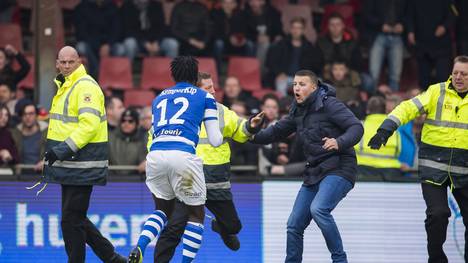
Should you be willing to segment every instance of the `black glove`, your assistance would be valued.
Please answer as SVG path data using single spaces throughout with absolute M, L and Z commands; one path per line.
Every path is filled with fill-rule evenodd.
M 47 164 L 50 166 L 52 166 L 54 162 L 58 160 L 58 156 L 56 154 L 53 150 L 50 150 L 46 152 L 44 158 L 45 161 L 49 163 Z
M 265 113 L 261 112 L 259 113 L 254 115 L 249 118 L 246 124 L 246 128 L 249 133 L 254 134 L 258 133 L 262 128 L 263 125 L 265 121 L 264 114 Z M 261 113 L 261 123 L 256 127 L 255 128 L 251 126 L 251 120 L 255 117 L 260 115 Z
M 381 149 L 379 148 L 383 145 L 386 145 L 388 139 L 392 134 L 392 132 L 386 130 L 380 129 L 378 129 L 376 134 L 371 138 L 368 144 L 368 147 L 369 145 L 371 149 Z

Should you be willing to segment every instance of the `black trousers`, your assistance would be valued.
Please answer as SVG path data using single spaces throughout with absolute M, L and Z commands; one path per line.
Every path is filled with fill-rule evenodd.
M 425 226 L 427 235 L 427 248 L 429 256 L 428 263 L 447 263 L 448 260 L 443 250 L 443 245 L 446 239 L 447 229 L 451 212 L 448 205 L 447 188 L 447 183 L 441 186 L 430 184 L 422 183 L 422 193 L 427 207 L 426 212 Z M 468 262 L 468 187 L 457 189 L 453 189 L 453 194 L 459 206 L 465 228 L 465 250 L 464 254 L 465 262 Z
M 87 217 L 87 211 L 89 207 L 90 198 L 92 190 L 92 186 L 62 185 L 62 212 L 61 227 L 65 244 L 65 247 L 69 263 L 81 263 L 85 262 L 86 243 L 90 246 L 96 255 L 104 262 L 112 262 L 113 257 L 115 257 L 114 248 L 112 244 L 104 237 L 102 235 L 92 222 Z
M 168 263 L 173 256 L 176 248 L 179 243 L 185 229 L 188 219 L 188 212 L 186 206 L 181 202 L 176 202 L 175 208 L 166 226 L 162 232 L 157 242 L 154 254 L 154 262 L 161 263 Z M 207 200 L 205 205 L 207 209 L 213 213 L 220 229 L 223 234 L 237 234 L 241 231 L 242 226 L 233 202 L 232 200 Z
M 441 82 L 445 82 L 451 73 L 451 64 L 452 59 L 450 53 L 447 55 L 441 55 L 433 56 L 428 52 L 422 53 L 417 54 L 418 71 L 419 78 L 419 82 L 421 89 L 426 90 L 430 84 Z M 434 67 L 436 75 L 434 80 L 431 77 L 431 73 Z

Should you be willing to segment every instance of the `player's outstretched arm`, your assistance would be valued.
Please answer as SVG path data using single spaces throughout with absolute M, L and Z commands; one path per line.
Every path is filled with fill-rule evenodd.
M 205 120 L 204 123 L 206 130 L 209 143 L 214 147 L 217 147 L 221 145 L 223 141 L 223 136 L 219 128 L 219 123 L 218 119 L 211 119 L 209 120 Z

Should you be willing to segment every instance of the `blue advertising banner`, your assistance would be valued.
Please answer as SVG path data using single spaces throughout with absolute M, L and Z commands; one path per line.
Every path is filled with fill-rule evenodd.
M 36 198 L 36 191 L 29 191 L 24 188 L 32 183 L 16 182 L 0 182 L 0 262 L 67 262 L 60 226 L 60 220 L 61 198 L 59 185 L 50 185 Z M 119 253 L 127 255 L 137 241 L 142 224 L 153 210 L 154 206 L 151 196 L 144 183 L 110 183 L 104 187 L 94 187 L 88 216 L 101 232 L 105 236 L 113 243 Z M 211 231 L 209 217 L 205 222 L 205 230 L 202 247 L 197 257 L 198 262 L 262 262 L 262 189 L 261 184 L 233 184 L 233 190 L 236 206 L 243 225 L 239 238 L 241 242 L 241 250 L 233 252 L 226 248 L 217 234 Z M 144 262 L 153 262 L 154 243 L 146 252 Z M 100 262 L 88 246 L 86 262 Z M 181 262 L 181 256 L 180 245 L 172 262 Z

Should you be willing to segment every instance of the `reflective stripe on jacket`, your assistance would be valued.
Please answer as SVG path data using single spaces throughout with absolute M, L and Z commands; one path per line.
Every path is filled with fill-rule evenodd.
M 422 142 L 419 153 L 419 173 L 422 180 L 426 182 L 439 185 L 444 183 L 448 178 L 451 182 L 452 186 L 457 188 L 461 187 L 468 186 L 468 96 L 462 99 L 451 85 L 451 78 L 445 82 L 435 84 L 430 86 L 427 91 L 409 100 L 403 102 L 390 113 L 387 120 L 382 124 L 381 129 L 394 130 L 390 128 L 392 122 L 397 125 L 402 125 L 422 114 L 427 114 L 422 131 Z
M 228 200 L 232 199 L 230 180 L 230 162 L 231 152 L 229 144 L 229 139 L 242 143 L 246 142 L 251 134 L 245 129 L 246 120 L 239 117 L 236 113 L 219 103 L 217 103 L 219 126 L 224 138 L 223 144 L 215 148 L 209 144 L 206 131 L 203 123 L 199 135 L 199 142 L 196 149 L 196 154 L 203 160 L 205 179 L 207 190 L 207 199 L 212 200 Z
M 46 150 L 52 149 L 60 159 L 50 167 L 45 163 L 44 172 L 47 182 L 77 185 L 105 185 L 108 168 L 108 135 L 103 93 L 96 81 L 86 73 L 85 66 L 81 65 L 71 74 L 65 78 L 65 82 L 61 83 L 55 79 L 58 89 L 52 101 L 50 112 L 50 122 L 48 128 Z

